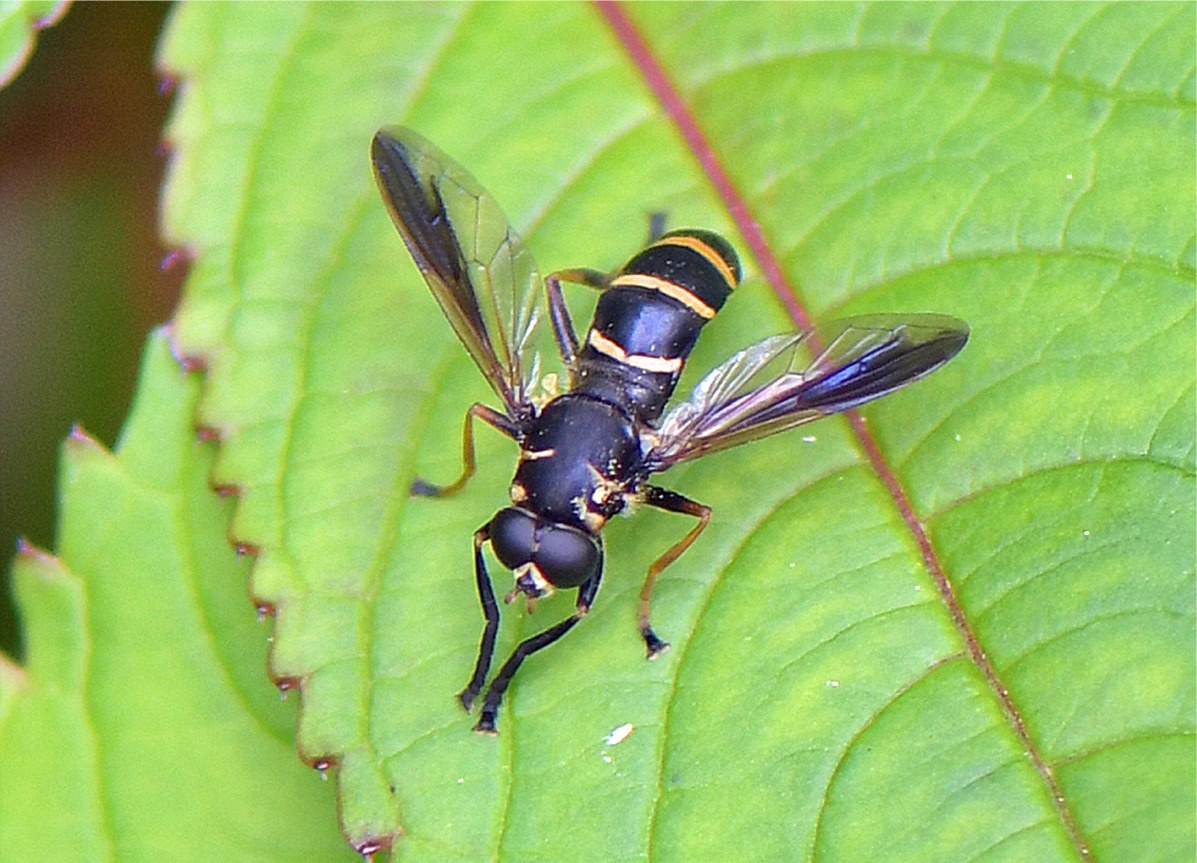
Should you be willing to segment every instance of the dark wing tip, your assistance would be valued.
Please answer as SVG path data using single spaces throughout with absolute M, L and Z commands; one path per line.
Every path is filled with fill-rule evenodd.
M 952 316 L 936 314 L 912 315 L 907 324 L 912 329 L 926 330 L 926 334 L 914 340 L 917 344 L 932 345 L 941 358 L 940 363 L 946 362 L 959 353 L 968 342 L 970 335 L 970 329 L 967 323 Z
M 402 170 L 411 163 L 403 143 L 394 130 L 384 128 L 377 131 L 374 135 L 371 142 L 371 160 L 376 172 L 384 176 L 395 173 L 396 169 Z
M 935 314 L 869 315 L 843 319 L 829 325 L 828 329 L 833 335 L 828 352 L 807 370 L 807 378 L 795 392 L 791 409 L 813 408 L 829 414 L 860 406 L 922 378 L 944 365 L 963 349 L 969 338 L 969 327 L 962 321 L 950 316 Z M 881 334 L 876 340 L 849 336 L 850 329 Z M 781 410 L 787 405 L 779 405 L 773 412 Z
M 970 334 L 967 328 L 963 330 L 955 330 L 944 334 L 940 341 L 943 358 L 943 362 L 946 362 L 958 354 L 968 342 Z

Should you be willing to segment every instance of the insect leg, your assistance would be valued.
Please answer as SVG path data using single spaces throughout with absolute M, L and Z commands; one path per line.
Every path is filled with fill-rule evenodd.
M 476 464 L 473 431 L 473 419 L 477 417 L 513 439 L 517 439 L 518 429 L 505 415 L 481 403 L 475 403 L 468 410 L 465 418 L 463 437 L 463 471 L 457 480 L 446 486 L 439 486 L 428 483 L 419 478 L 414 479 L 409 493 L 416 496 L 446 497 L 456 493 L 462 489 L 475 472 Z
M 489 540 L 491 523 L 489 522 L 474 533 L 475 574 L 479 596 L 485 620 L 484 630 L 479 646 L 475 667 L 467 687 L 459 695 L 459 700 L 468 712 L 471 708 L 474 700 L 482 688 L 493 657 L 495 641 L 499 625 L 499 611 L 492 585 L 485 567 L 482 546 Z
M 657 576 L 689 547 L 709 523 L 712 511 L 710 507 L 689 499 L 673 491 L 649 485 L 644 488 L 643 503 L 668 511 L 693 516 L 699 519 L 699 523 L 685 536 L 662 555 L 650 567 L 640 595 L 639 628 L 646 645 L 648 659 L 653 659 L 669 648 L 669 644 L 658 637 L 650 625 L 651 594 Z
M 600 585 L 602 576 L 602 563 L 594 576 L 580 586 L 574 614 L 555 625 L 520 643 L 492 681 L 487 691 L 475 731 L 492 734 L 498 733 L 495 724 L 498 709 L 506 689 L 522 663 L 527 657 L 557 641 L 578 623 L 588 612 Z
M 560 354 L 567 368 L 571 370 L 575 367 L 579 345 L 575 329 L 561 290 L 561 281 L 584 285 L 601 290 L 607 286 L 609 276 L 596 270 L 584 268 L 576 268 L 556 271 L 545 278 L 545 285 L 551 320 Z
M 649 221 L 648 244 L 651 245 L 660 239 L 665 234 L 667 226 L 667 213 L 660 211 L 654 211 L 649 213 Z

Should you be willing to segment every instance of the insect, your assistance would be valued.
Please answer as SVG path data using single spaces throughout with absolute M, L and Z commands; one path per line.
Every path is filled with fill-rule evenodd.
M 372 162 L 382 196 L 394 223 L 448 321 L 501 402 L 501 411 L 477 402 L 465 414 L 462 474 L 445 487 L 415 481 L 413 494 L 442 497 L 459 491 L 475 472 L 473 421 L 481 420 L 514 440 L 521 450 L 507 505 L 474 533 L 474 571 L 485 622 L 474 670 L 459 699 L 468 712 L 482 692 L 492 663 L 500 612 L 482 551 L 488 541 L 497 559 L 513 572 L 515 583 L 505 602 L 524 596 L 528 607 L 555 589 L 577 589 L 573 614 L 519 644 L 486 688 L 475 730 L 496 734 L 496 714 L 511 680 L 525 659 L 563 637 L 592 608 L 603 574 L 602 527 L 633 502 L 696 518 L 698 523 L 650 566 L 640 596 L 638 623 L 649 659 L 669 648 L 650 624 L 651 595 L 656 578 L 693 543 L 711 519 L 711 508 L 647 480 L 673 466 L 861 405 L 923 377 L 953 357 L 967 342 L 968 326 L 953 317 L 927 314 L 846 318 L 824 329 L 809 364 L 799 360 L 816 340 L 801 334 L 773 335 L 736 353 L 697 384 L 688 398 L 664 412 L 699 334 L 737 287 L 742 273 L 735 249 L 717 233 L 695 229 L 664 232 L 612 274 L 586 269 L 560 270 L 543 279 L 544 302 L 569 385 L 562 394 L 540 399 L 533 395 L 538 376 L 532 337 L 541 315 L 541 282 L 532 259 L 494 201 L 465 170 L 414 131 L 395 129 L 377 132 L 372 143 Z M 561 287 L 565 281 L 599 290 L 593 321 L 582 340 L 578 339 Z

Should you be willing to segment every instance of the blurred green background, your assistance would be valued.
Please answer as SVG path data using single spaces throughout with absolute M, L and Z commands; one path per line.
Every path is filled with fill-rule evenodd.
M 0 592 L 0 650 L 20 657 L 21 639 L 12 599 L 8 566 L 18 536 L 42 548 L 53 549 L 58 445 L 75 422 L 109 447 L 113 444 L 130 401 L 140 351 L 147 329 L 166 320 L 175 304 L 185 267 L 160 268 L 166 253 L 157 232 L 158 193 L 167 159 L 160 137 L 171 98 L 153 64 L 155 45 L 168 5 L 155 3 L 77 3 L 59 23 L 41 32 L 26 68 L 0 94 L 0 542 L 6 550 Z

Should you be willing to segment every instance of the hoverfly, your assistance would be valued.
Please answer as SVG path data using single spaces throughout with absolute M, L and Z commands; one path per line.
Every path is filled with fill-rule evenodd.
M 679 463 L 771 435 L 868 402 L 923 377 L 952 358 L 968 340 L 965 323 L 943 315 L 867 316 L 844 319 L 824 329 L 813 362 L 799 364 L 799 353 L 814 341 L 801 334 L 773 335 L 736 353 L 697 384 L 689 398 L 663 414 L 701 329 L 720 309 L 741 280 L 740 264 L 733 246 L 712 231 L 689 229 L 664 232 L 612 274 L 586 269 L 559 270 L 542 281 L 547 311 L 568 382 L 565 392 L 547 399 L 532 398 L 537 372 L 530 345 L 540 316 L 541 281 L 531 257 L 493 200 L 466 171 L 421 136 L 407 129 L 378 131 L 372 142 L 373 170 L 391 218 L 454 331 L 502 403 L 501 411 L 477 402 L 466 413 L 463 437 L 463 472 L 446 487 L 415 481 L 412 494 L 443 497 L 461 489 L 475 472 L 473 422 L 480 419 L 518 443 L 520 454 L 507 505 L 474 533 L 474 570 L 485 622 L 474 670 L 459 699 L 468 712 L 487 682 L 499 623 L 499 609 L 482 554 L 486 542 L 516 580 L 506 603 L 523 594 L 529 607 L 555 589 L 577 589 L 574 613 L 519 644 L 486 689 L 476 730 L 495 734 L 499 702 L 524 660 L 564 636 L 591 608 L 603 575 L 602 527 L 633 502 L 697 518 L 695 526 L 650 566 L 640 596 L 638 626 L 650 660 L 669 647 L 650 626 L 651 593 L 656 577 L 694 542 L 710 520 L 711 508 L 647 480 Z M 600 290 L 591 326 L 580 342 L 560 288 L 565 281 Z

